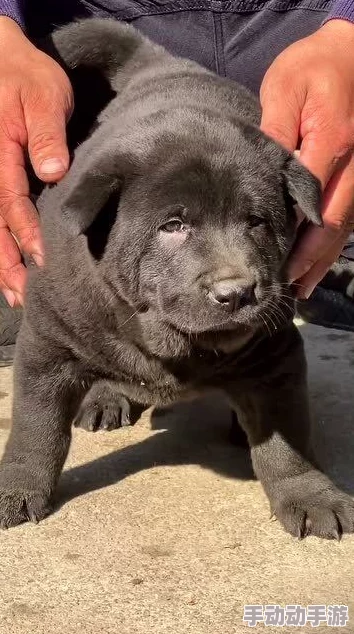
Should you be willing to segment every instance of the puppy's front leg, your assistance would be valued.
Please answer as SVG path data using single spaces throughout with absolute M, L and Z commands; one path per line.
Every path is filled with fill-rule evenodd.
M 71 435 L 71 424 L 78 405 L 79 393 L 74 389 L 75 379 L 70 364 L 53 361 L 53 355 L 46 350 L 41 342 L 27 338 L 20 332 L 15 369 L 13 423 L 9 439 L 0 466 L 0 527 L 7 528 L 28 520 L 36 522 L 45 517 L 50 511 L 50 499 L 62 469 L 69 447 Z
M 354 532 L 354 502 L 349 496 L 342 492 L 315 466 L 310 445 L 310 419 L 308 401 L 306 374 L 306 365 L 301 338 L 295 329 L 284 334 L 283 349 L 280 355 L 269 354 L 269 363 L 265 375 L 246 382 L 243 387 L 228 386 L 227 391 L 233 405 L 238 414 L 239 421 L 246 433 L 251 447 L 253 467 L 269 498 L 271 509 L 289 533 L 295 536 L 302 537 L 312 534 L 324 538 L 339 538 L 342 532 Z

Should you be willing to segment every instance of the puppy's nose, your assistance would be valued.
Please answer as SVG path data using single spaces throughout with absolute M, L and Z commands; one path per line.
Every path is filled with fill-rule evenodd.
M 239 309 L 244 306 L 255 303 L 255 284 L 245 279 L 240 278 L 238 279 L 227 279 L 214 282 L 209 289 L 208 297 L 213 302 L 222 305 L 226 308 L 231 311 Z

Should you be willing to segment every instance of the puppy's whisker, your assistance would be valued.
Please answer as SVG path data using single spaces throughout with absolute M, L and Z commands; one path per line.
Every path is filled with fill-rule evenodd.
M 275 325 L 273 321 L 268 313 L 266 313 L 267 323 L 270 331 L 270 335 L 273 336 L 276 330 L 276 329 Z M 271 326 L 269 326 L 269 321 L 271 321 Z
M 277 325 L 276 324 L 272 318 L 272 313 L 268 314 L 267 312 L 266 314 L 270 321 L 275 331 L 277 329 Z
M 291 286 L 299 288 L 305 288 L 305 285 L 303 284 L 293 282 L 291 285 Z
M 283 292 L 282 292 L 280 296 L 280 297 L 289 299 L 294 301 L 295 298 L 294 297 L 292 294 L 287 294 Z
M 286 321 L 287 316 L 285 312 L 285 309 L 277 304 L 275 304 L 274 309 L 275 310 L 282 321 L 282 322 Z M 284 301 L 284 304 L 285 308 L 288 308 L 288 306 Z
M 272 316 L 273 314 L 274 319 L 276 319 L 279 325 L 281 325 L 285 319 L 285 315 L 284 313 L 279 306 L 270 300 L 269 304 L 271 311 Z
M 291 286 L 289 284 L 283 283 L 273 283 L 264 287 L 265 290 L 270 290 L 274 292 L 278 291 L 277 290 L 285 288 L 285 289 L 290 290 Z
M 275 324 L 275 328 L 276 330 L 281 323 L 281 321 L 279 317 L 279 316 L 274 310 L 270 309 L 269 313 L 274 319 Z
M 271 285 L 264 288 L 265 291 L 270 291 L 275 294 L 273 300 L 275 301 L 279 301 L 283 300 L 288 299 L 292 301 L 295 299 L 293 295 L 283 292 L 278 296 L 276 294 L 278 290 L 279 292 L 279 285 Z M 270 300 L 271 299 L 267 300 L 270 301 Z
M 263 315 L 260 315 L 260 317 L 264 324 L 270 336 L 272 335 L 272 333 L 270 329 L 266 320 Z
M 292 299 L 289 297 L 285 297 L 281 296 L 283 297 L 278 297 L 277 300 L 279 302 L 284 306 L 289 309 L 291 308 L 288 301 L 285 300 L 289 299 L 288 300 Z
M 142 307 L 141 305 L 132 315 L 131 315 L 122 323 L 117 326 L 117 328 L 121 328 L 125 325 L 138 314 Z

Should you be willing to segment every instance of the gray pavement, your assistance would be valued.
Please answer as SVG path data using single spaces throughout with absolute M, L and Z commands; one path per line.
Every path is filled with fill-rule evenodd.
M 312 538 L 299 542 L 286 534 L 278 523 L 270 520 L 267 500 L 258 482 L 254 480 L 247 453 L 228 444 L 229 413 L 222 403 L 209 400 L 202 403 L 179 406 L 162 416 L 147 415 L 133 428 L 93 435 L 80 430 L 75 431 L 71 450 L 60 485 L 56 512 L 39 525 L 25 525 L 0 533 L 0 634 L 236 634 L 253 631 L 276 632 L 354 632 L 354 536 L 345 536 L 340 544 Z M 321 462 L 339 485 L 354 494 L 354 419 L 353 415 L 354 335 L 310 326 L 302 326 L 308 352 L 311 393 L 315 421 L 314 438 Z M 287 628 L 258 626 L 253 630 L 242 623 L 243 605 L 260 604 L 348 604 L 351 618 L 347 627 Z M 12 373 L 10 368 L 0 368 L 0 453 L 9 432 L 11 411 Z

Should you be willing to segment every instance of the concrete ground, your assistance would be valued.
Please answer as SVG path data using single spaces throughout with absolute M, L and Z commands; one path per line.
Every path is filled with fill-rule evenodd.
M 70 454 L 60 486 L 56 512 L 37 526 L 25 525 L 0 533 L 0 634 L 237 634 L 252 631 L 242 621 L 244 604 L 348 604 L 350 620 L 347 627 L 277 627 L 258 625 L 256 631 L 277 632 L 281 631 L 354 632 L 354 536 L 345 536 L 341 543 L 324 541 L 314 538 L 298 541 L 286 534 L 278 523 L 270 520 L 267 501 L 259 483 L 254 481 L 247 453 L 228 444 L 229 414 L 222 404 L 211 402 L 180 407 L 163 416 L 145 417 L 133 428 L 93 435 L 80 430 L 75 432 Z M 315 442 L 322 463 L 338 484 L 354 494 L 354 422 L 353 417 L 354 335 L 310 326 L 302 326 L 308 350 L 312 401 L 316 421 Z M 10 425 L 12 371 L 2 367 L 0 374 L 0 452 L 4 446 Z

